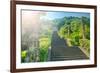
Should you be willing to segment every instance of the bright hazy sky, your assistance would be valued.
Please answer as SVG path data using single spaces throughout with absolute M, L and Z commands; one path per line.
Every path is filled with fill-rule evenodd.
M 66 16 L 67 17 L 73 16 L 76 17 L 80 17 L 84 16 L 90 18 L 90 14 L 88 13 L 84 13 L 80 12 L 82 13 L 78 12 L 46 12 L 46 15 L 41 18 L 49 19 L 62 18 Z

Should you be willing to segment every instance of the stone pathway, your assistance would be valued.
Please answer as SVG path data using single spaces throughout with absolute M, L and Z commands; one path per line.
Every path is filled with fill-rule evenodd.
M 50 59 L 48 60 L 53 61 L 58 61 L 71 60 L 75 60 L 79 59 L 77 60 L 82 59 L 88 59 L 88 57 L 80 50 L 81 49 L 76 46 L 70 47 L 69 48 L 68 43 L 67 45 L 65 40 L 60 38 L 57 33 L 58 32 L 54 31 L 52 37 L 51 47 L 51 51 L 49 51 L 50 53 Z

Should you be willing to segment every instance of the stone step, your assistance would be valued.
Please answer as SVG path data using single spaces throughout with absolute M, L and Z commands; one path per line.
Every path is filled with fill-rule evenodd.
M 83 56 L 71 56 L 67 57 L 69 56 L 61 57 L 57 56 L 59 57 L 53 57 L 52 56 L 51 61 L 60 61 L 71 60 L 75 60 L 79 59 L 77 60 L 81 59 L 82 60 L 83 59 L 88 59 L 88 57 L 86 58 L 86 57 L 82 55 Z

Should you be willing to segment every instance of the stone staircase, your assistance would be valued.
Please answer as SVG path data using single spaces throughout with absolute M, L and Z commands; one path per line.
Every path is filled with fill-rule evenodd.
M 58 32 L 54 31 L 52 37 L 51 48 L 50 61 L 58 61 L 71 60 L 75 60 L 79 59 L 77 60 L 82 59 L 88 59 L 88 57 L 80 50 L 81 49 L 76 46 L 70 47 L 69 47 L 65 40 L 60 38 L 57 33 Z

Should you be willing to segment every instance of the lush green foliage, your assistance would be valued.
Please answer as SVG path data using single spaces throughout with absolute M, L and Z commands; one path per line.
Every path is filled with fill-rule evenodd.
M 89 18 L 84 17 L 80 18 L 76 17 L 65 17 L 63 18 L 64 20 L 62 24 L 58 24 L 58 29 L 59 27 L 58 34 L 60 37 L 65 39 L 69 45 L 70 46 L 77 46 L 81 47 L 87 51 L 89 54 L 90 46 L 90 25 Z
M 22 62 L 24 62 L 27 54 L 27 51 L 23 50 L 21 53 Z
M 50 38 L 45 37 L 41 37 L 39 41 L 40 54 L 39 58 L 40 56 L 40 61 L 47 61 L 48 55 L 48 49 L 50 45 L 51 41 L 50 42 Z

